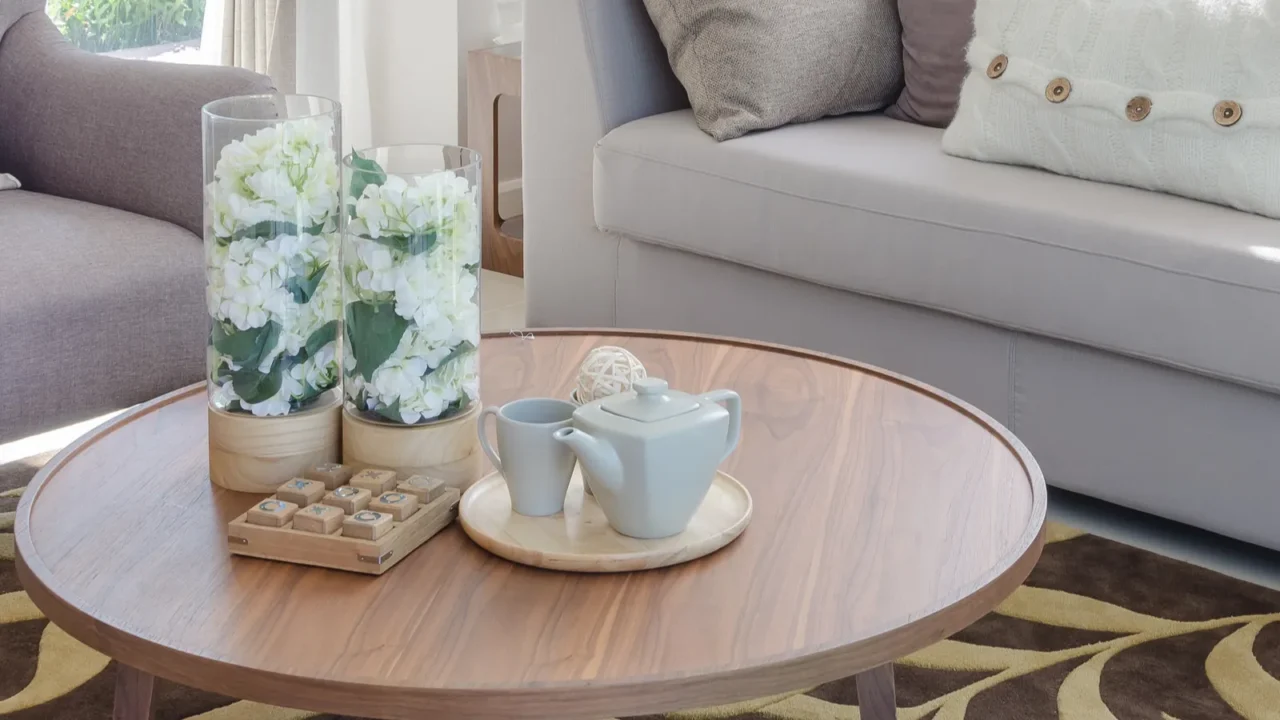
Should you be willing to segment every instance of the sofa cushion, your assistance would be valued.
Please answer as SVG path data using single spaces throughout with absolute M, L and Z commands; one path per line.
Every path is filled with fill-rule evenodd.
M 973 14 L 976 0 L 897 0 L 902 29 L 903 70 L 905 85 L 896 103 L 886 109 L 886 115 L 895 119 L 938 127 L 946 127 L 954 118 L 967 68 L 965 50 L 973 35 Z
M 1137 0 L 1115 4 L 1082 0 L 979 0 L 974 17 L 976 33 L 967 51 L 969 69 L 955 118 L 943 139 L 944 151 L 965 158 L 1032 166 L 1075 177 L 1164 191 L 1280 218 L 1280 50 L 1280 2 L 1206 2 L 1202 0 Z
M 673 69 L 687 91 L 696 118 L 701 128 L 720 141 L 735 138 L 749 132 L 834 115 L 881 109 L 896 99 L 902 86 L 900 26 L 895 0 L 794 0 L 782 4 L 771 0 L 644 0 L 664 45 Z
M 0 442 L 133 404 L 202 378 L 207 321 L 204 305 L 203 249 L 200 239 L 177 226 L 115 209 L 19 190 L 0 193 L 0 248 L 6 260 L 0 264 L 0 409 Z
M 605 230 L 838 288 L 933 308 L 1007 327 L 1073 341 L 1259 387 L 1280 391 L 1280 335 L 1272 331 L 1280 309 L 1280 222 L 1226 208 L 1147 191 L 1084 181 L 1026 168 L 986 164 L 946 156 L 938 146 L 942 131 L 874 116 L 833 118 L 717 144 L 698 130 L 688 110 L 637 120 L 609 133 L 596 148 L 595 201 L 597 223 Z

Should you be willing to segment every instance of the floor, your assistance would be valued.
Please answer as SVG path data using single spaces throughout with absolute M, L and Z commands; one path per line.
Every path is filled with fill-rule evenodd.
M 1218 535 L 1065 491 L 1051 489 L 1049 518 L 1089 531 L 1094 534 L 1177 558 L 1265 586 L 1280 590 L 1280 554 Z M 483 317 L 481 329 L 485 332 L 503 331 L 523 327 L 525 323 L 524 284 L 522 279 L 485 271 L 482 276 Z
M 523 279 L 486 270 L 482 270 L 481 280 L 482 332 L 493 332 L 506 331 L 525 327 L 524 283 Z

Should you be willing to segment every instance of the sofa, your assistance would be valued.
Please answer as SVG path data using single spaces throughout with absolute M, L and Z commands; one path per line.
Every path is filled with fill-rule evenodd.
M 650 327 L 749 337 L 837 354 L 913 376 L 970 401 L 1005 424 L 1030 447 L 1052 485 L 1272 548 L 1280 548 L 1280 331 L 1280 221 L 1172 196 L 946 156 L 940 149 L 941 131 L 870 114 L 839 117 L 763 132 L 718 144 L 698 129 L 641 0 L 541 0 L 527 4 L 524 56 L 524 173 L 528 322 L 536 326 Z
M 23 189 L 0 191 L 0 421 L 0 443 L 128 406 L 202 378 L 208 321 L 205 309 L 202 241 L 202 159 L 200 107 L 220 97 L 273 90 L 268 78 L 240 69 L 175 65 L 109 58 L 83 52 L 69 45 L 43 12 L 44 0 L 0 0 L 0 172 L 15 175 Z

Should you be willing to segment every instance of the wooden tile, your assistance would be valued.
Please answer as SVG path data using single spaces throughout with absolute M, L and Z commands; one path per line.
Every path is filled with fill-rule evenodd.
M 419 505 L 418 498 L 413 494 L 397 492 L 389 492 L 381 495 L 369 504 L 370 510 L 391 515 L 395 521 L 402 522 L 414 513 Z
M 397 474 L 393 471 L 368 468 L 354 475 L 349 482 L 351 486 L 368 490 L 372 494 L 378 495 L 390 491 L 397 486 Z
M 393 524 L 392 515 L 368 510 L 364 510 L 344 518 L 342 536 L 368 540 L 376 540 L 391 530 Z
M 290 521 L 299 508 L 296 504 L 290 502 L 272 499 L 268 499 L 260 503 L 249 510 L 245 518 L 247 523 L 271 527 L 282 527 Z
M 336 463 L 325 463 L 312 468 L 305 473 L 305 478 L 322 482 L 327 490 L 332 490 L 348 483 L 354 473 L 353 469 L 347 466 Z
M 301 531 L 329 535 L 340 529 L 345 516 L 342 509 L 334 506 L 319 504 L 313 504 L 295 513 L 293 520 L 293 529 Z
M 372 495 L 368 490 L 347 486 L 343 486 L 328 493 L 324 499 L 324 504 L 341 508 L 345 514 L 350 515 L 365 509 L 371 500 Z
M 290 502 L 304 508 L 320 501 L 325 495 L 326 489 L 324 483 L 320 481 L 301 478 L 294 478 L 276 490 L 276 497 L 280 500 Z
M 442 480 L 424 475 L 415 475 L 398 484 L 396 491 L 415 495 L 421 504 L 428 504 L 443 495 L 446 486 Z

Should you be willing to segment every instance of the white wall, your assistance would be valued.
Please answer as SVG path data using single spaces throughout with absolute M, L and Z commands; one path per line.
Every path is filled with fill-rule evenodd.
M 499 31 L 496 0 L 303 0 L 297 3 L 298 91 L 340 99 L 344 107 L 344 140 L 348 148 L 411 142 L 466 143 L 466 57 L 469 50 L 491 46 Z M 513 99 L 500 102 L 500 180 L 514 188 L 521 174 L 520 151 L 519 103 Z M 519 213 L 518 194 L 502 203 L 506 214 Z
M 298 3 L 298 91 L 339 98 L 344 108 L 344 141 L 348 148 L 414 142 L 457 143 L 461 139 L 457 79 L 459 69 L 458 0 L 307 0 Z

